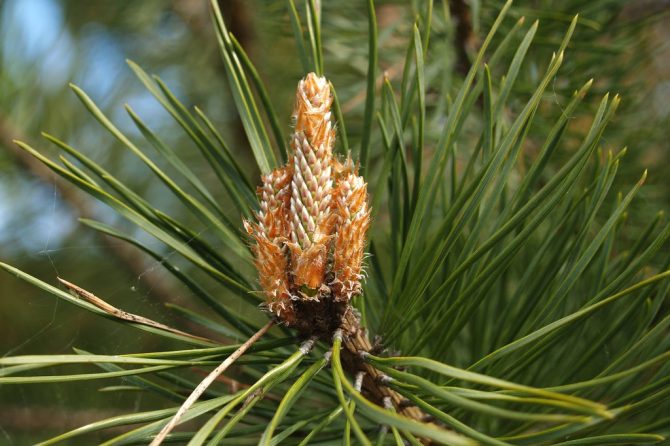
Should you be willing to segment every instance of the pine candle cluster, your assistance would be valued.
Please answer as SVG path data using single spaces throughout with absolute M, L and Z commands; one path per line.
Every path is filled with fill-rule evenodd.
M 332 97 L 328 80 L 310 72 L 298 85 L 294 112 L 295 130 L 292 137 L 290 159 L 286 165 L 262 177 L 262 184 L 258 189 L 260 209 L 256 214 L 256 223 L 245 222 L 245 227 L 256 243 L 253 247 L 256 265 L 268 308 L 279 320 L 304 332 L 331 332 L 338 327 L 344 314 L 350 310 L 349 300 L 361 292 L 361 270 L 364 253 L 365 235 L 370 223 L 370 212 L 367 201 L 367 183 L 359 176 L 350 159 L 341 164 L 333 155 L 335 131 L 330 112 Z

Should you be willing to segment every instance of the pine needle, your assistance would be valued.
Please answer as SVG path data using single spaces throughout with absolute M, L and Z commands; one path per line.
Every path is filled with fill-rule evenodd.
M 241 356 L 258 340 L 273 326 L 274 322 L 270 321 L 253 335 L 234 352 L 228 357 L 204 379 L 200 383 L 193 391 L 180 407 L 176 413 L 168 423 L 163 427 L 159 433 L 150 444 L 150 446 L 160 446 L 166 437 L 179 422 L 182 417 L 188 410 L 220 375 Z

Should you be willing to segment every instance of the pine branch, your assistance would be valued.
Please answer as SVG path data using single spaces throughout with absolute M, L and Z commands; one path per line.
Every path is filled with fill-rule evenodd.
M 537 74 L 530 83 L 524 72 L 538 25 L 518 21 L 494 49 L 494 37 L 511 5 L 508 0 L 470 65 L 467 44 L 471 28 L 467 0 L 451 3 L 462 60 L 468 62 L 464 83 L 441 83 L 427 52 L 432 18 L 438 31 L 450 25 L 430 13 L 413 30 L 399 88 L 384 81 L 377 116 L 383 147 L 376 144 L 377 128 L 364 123 L 364 130 L 372 138 L 369 175 L 366 179 L 349 159 L 340 161 L 333 152 L 335 129 L 345 118 L 333 92 L 327 79 L 311 73 L 299 84 L 290 149 L 272 145 L 265 117 L 275 126 L 274 112 L 256 69 L 224 24 L 218 0 L 210 0 L 236 107 L 262 176 L 257 193 L 212 123 L 198 110 L 212 137 L 163 82 L 132 66 L 140 78 L 201 149 L 233 199 L 233 209 L 221 209 L 215 197 L 172 150 L 159 150 L 199 194 L 196 198 L 184 190 L 120 131 L 78 87 L 74 90 L 100 122 L 145 162 L 204 223 L 220 229 L 216 245 L 138 195 L 105 169 L 54 137 L 47 137 L 86 167 L 60 166 L 26 144 L 24 148 L 56 172 L 103 201 L 234 293 L 224 303 L 201 288 L 197 278 L 166 262 L 166 267 L 233 326 L 251 340 L 239 345 L 117 355 L 76 354 L 0 358 L 0 383 L 17 384 L 119 378 L 172 399 L 179 406 L 103 420 L 47 440 L 47 444 L 113 426 L 134 426 L 108 443 L 159 443 L 163 440 L 218 444 L 227 435 L 235 444 L 259 443 L 267 446 L 285 441 L 322 442 L 337 434 L 347 445 L 353 433 L 361 444 L 373 444 L 368 437 L 379 433 L 376 444 L 419 442 L 459 445 L 528 443 L 561 444 L 662 441 L 666 421 L 653 418 L 668 407 L 667 331 L 668 259 L 659 274 L 653 275 L 655 259 L 670 238 L 670 225 L 658 232 L 654 222 L 629 250 L 627 216 L 636 217 L 629 206 L 641 185 L 608 206 L 622 153 L 595 156 L 620 99 L 603 97 L 587 134 L 571 142 L 577 107 L 592 83 L 577 91 L 549 130 L 537 124 L 554 102 L 548 100 L 577 22 L 575 18 L 543 71 L 539 60 L 530 61 Z M 157 328 L 156 323 L 125 312 L 75 288 L 75 297 L 3 263 L 0 268 L 96 315 L 161 336 L 171 335 L 200 348 L 201 341 Z M 296 7 L 291 8 L 297 41 L 308 71 L 322 72 L 324 62 L 318 1 L 305 0 L 308 33 L 302 33 Z M 273 322 L 307 340 L 296 352 L 285 348 L 296 340 L 288 337 L 253 343 Z M 244 216 L 259 279 L 255 283 L 238 265 L 251 259 L 234 213 Z M 234 299 L 256 306 L 260 298 L 275 320 L 259 329 L 261 317 L 249 321 Z M 93 363 L 105 372 L 45 375 L 28 370 Z M 241 381 L 228 381 L 231 393 L 208 387 L 235 360 Z M 377 356 L 381 348 L 368 337 L 367 328 L 383 336 L 386 345 L 413 356 Z M 169 433 L 176 425 L 203 415 L 207 417 L 196 432 Z M 332 340 L 332 350 L 316 358 L 306 358 L 316 340 Z M 206 316 L 191 314 L 191 320 L 223 333 L 225 328 Z M 171 368 L 216 367 L 211 373 L 197 368 L 195 377 L 173 373 Z M 536 154 L 525 154 L 529 143 L 536 146 L 535 126 L 546 140 Z M 519 102 L 513 94 L 520 85 L 533 93 Z M 368 269 L 363 269 L 365 244 L 372 237 Z M 446 106 L 436 105 L 428 90 L 447 97 Z M 143 137 L 156 144 L 160 139 L 142 124 Z M 375 215 L 371 220 L 367 181 L 371 182 Z M 239 259 L 220 254 L 219 242 L 239 255 Z M 319 376 L 330 360 L 331 384 Z M 368 76 L 368 92 L 377 91 L 375 76 Z M 506 76 L 499 76 L 507 55 L 511 59 Z M 117 230 L 96 225 L 105 232 L 118 235 Z M 372 32 L 368 48 L 377 48 Z
M 364 372 L 362 388 L 370 394 L 372 400 L 383 408 L 389 399 L 395 410 L 409 418 L 425 422 L 428 417 L 417 407 L 411 404 L 407 405 L 408 401 L 395 391 L 386 385 L 385 379 L 386 375 L 362 359 L 365 355 L 374 352 L 374 347 L 369 338 L 367 331 L 360 325 L 360 321 L 353 310 L 347 312 L 342 320 L 342 342 L 345 349 L 343 353 L 343 360 L 349 372 L 353 375 Z
M 457 53 L 457 59 L 456 68 L 462 75 L 466 75 L 470 69 L 471 65 L 470 55 L 476 48 L 476 36 L 473 30 L 471 11 L 465 0 L 449 0 L 449 6 L 451 14 L 456 20 L 456 32 L 454 38 L 454 47 Z

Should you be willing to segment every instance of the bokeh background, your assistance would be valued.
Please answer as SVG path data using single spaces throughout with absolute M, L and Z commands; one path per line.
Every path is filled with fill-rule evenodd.
M 166 303 L 199 309 L 187 291 L 175 285 L 157 263 L 120 242 L 104 238 L 79 224 L 78 217 L 93 217 L 127 229 L 141 240 L 152 243 L 144 234 L 129 227 L 108 209 L 67 186 L 11 143 L 17 138 L 53 155 L 39 132 L 54 134 L 98 161 L 143 196 L 178 215 L 181 210 L 141 163 L 98 125 L 67 86 L 71 82 L 83 88 L 109 117 L 133 138 L 140 135 L 123 107 L 128 103 L 206 182 L 214 180 L 193 145 L 133 74 L 125 59 L 139 63 L 146 71 L 159 75 L 184 104 L 204 109 L 254 178 L 253 161 L 229 92 L 206 0 L 87 1 L 83 0 L 0 0 L 0 258 L 52 284 L 59 276 L 92 289 L 118 307 L 185 328 L 189 323 L 166 309 Z M 615 124 L 605 137 L 610 149 L 629 147 L 621 182 L 634 182 L 645 167 L 650 169 L 650 179 L 636 212 L 647 215 L 670 207 L 670 2 L 637 0 L 543 1 L 517 1 L 511 16 L 542 20 L 534 55 L 539 59 L 555 47 L 573 14 L 580 12 L 582 18 L 568 53 L 568 61 L 552 88 L 553 101 L 561 103 L 574 87 L 593 77 L 596 91 L 621 92 L 624 102 Z M 97 319 L 5 274 L 0 274 L 0 355 L 69 353 L 74 346 L 102 354 L 161 349 L 156 340 L 121 328 L 113 322 Z M 0 445 L 27 444 L 88 422 L 157 403 L 144 393 L 100 391 L 98 382 L 59 385 L 0 386 Z M 294 85 L 303 74 L 297 57 L 285 1 L 220 0 L 226 21 L 256 66 L 288 132 Z M 322 2 L 326 74 L 337 87 L 352 141 L 357 139 L 364 96 L 367 53 L 365 1 Z M 435 14 L 451 13 L 451 25 L 435 27 L 434 36 L 442 53 L 427 61 L 427 69 L 451 67 L 455 84 L 468 60 L 462 56 L 475 48 L 502 2 L 494 0 L 435 1 Z M 414 15 L 424 1 L 376 1 L 380 35 L 380 67 L 391 79 L 398 78 Z M 528 86 L 538 74 L 529 63 L 522 76 Z M 524 81 L 515 93 L 524 96 Z

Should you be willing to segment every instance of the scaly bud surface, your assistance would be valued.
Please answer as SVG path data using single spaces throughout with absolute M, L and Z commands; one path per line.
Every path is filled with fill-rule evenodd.
M 362 177 L 351 172 L 340 180 L 335 195 L 335 207 L 338 218 L 338 224 L 334 242 L 332 272 L 334 277 L 331 286 L 335 300 L 348 301 L 354 296 L 361 293 L 362 263 L 364 254 L 365 238 L 370 222 L 370 211 L 367 204 L 367 186 Z
M 289 325 L 303 327 L 303 331 L 326 329 L 320 326 L 336 324 L 347 309 L 349 300 L 362 291 L 360 284 L 366 232 L 370 222 L 370 213 L 367 202 L 367 186 L 363 178 L 358 176 L 350 160 L 343 164 L 335 159 L 332 152 L 335 139 L 335 129 L 331 119 L 332 96 L 328 80 L 311 73 L 299 82 L 293 116 L 295 127 L 291 140 L 290 163 L 262 178 L 263 184 L 258 189 L 260 208 L 256 215 L 256 223 L 245 222 L 246 229 L 256 242 L 253 248 L 260 284 L 266 297 L 268 308 L 280 320 Z
M 262 186 L 256 190 L 261 204 L 254 223 L 245 222 L 245 227 L 256 243 L 252 246 L 261 286 L 266 297 L 267 307 L 277 320 L 294 328 L 303 335 L 327 337 L 337 333 L 342 337 L 344 349 L 343 354 L 352 370 L 365 372 L 366 377 L 358 383 L 376 402 L 393 405 L 398 412 L 420 421 L 424 415 L 417 407 L 403 407 L 402 396 L 379 382 L 382 373 L 360 359 L 360 352 L 370 352 L 372 345 L 349 301 L 361 293 L 362 268 L 366 233 L 370 225 L 370 213 L 366 183 L 349 159 L 342 163 L 333 156 L 335 132 L 330 109 L 333 100 L 328 81 L 310 72 L 298 85 L 293 118 L 295 127 L 291 140 L 291 151 L 288 164 L 262 177 Z

